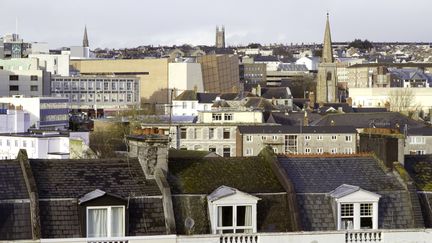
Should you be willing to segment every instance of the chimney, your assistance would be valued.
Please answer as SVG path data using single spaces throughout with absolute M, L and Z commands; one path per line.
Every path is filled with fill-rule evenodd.
M 338 107 L 338 112 L 341 113 L 345 113 L 343 111 L 343 107 Z
M 256 95 L 260 97 L 261 97 L 261 86 L 259 83 L 256 88 Z
M 155 179 L 155 170 L 160 169 L 165 172 L 169 171 L 168 170 L 168 150 L 169 140 L 168 136 L 156 134 L 150 134 L 146 135 L 135 136 L 135 135 L 128 136 L 129 150 L 129 157 L 137 157 L 140 163 L 146 177 L 146 179 Z
M 309 121 L 307 111 L 305 111 L 304 117 L 303 126 L 309 126 Z

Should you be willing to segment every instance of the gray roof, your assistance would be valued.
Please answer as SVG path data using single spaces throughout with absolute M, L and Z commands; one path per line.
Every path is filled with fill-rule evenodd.
M 319 134 L 323 133 L 324 134 L 328 133 L 333 134 L 339 134 L 344 133 L 351 134 L 357 132 L 355 128 L 351 126 L 289 126 L 281 125 L 283 126 L 277 125 L 258 125 L 256 126 L 238 126 L 238 131 L 242 134 L 299 134 L 303 133 L 307 134 L 312 133 Z
M 414 128 L 408 129 L 408 133 L 406 133 L 410 136 L 432 136 L 432 127 L 423 127 L 419 128 Z
M 302 64 L 298 64 L 292 63 L 294 64 L 288 63 L 283 63 L 279 65 L 278 70 L 279 71 L 296 71 L 307 72 L 309 71 L 306 66 L 307 65 Z
M 268 99 L 274 99 L 272 98 L 279 99 L 291 99 L 292 97 L 290 89 L 287 87 L 264 87 L 262 88 L 261 89 L 261 97 Z
M 231 187 L 225 186 L 220 186 L 220 187 L 213 191 L 207 198 L 211 201 L 217 200 L 221 198 L 236 194 L 237 190 Z
M 318 120 L 314 121 L 311 125 L 322 126 L 328 126 L 332 124 L 332 123 L 336 126 L 353 126 L 357 128 L 367 128 L 371 127 L 384 128 L 395 128 L 399 125 L 399 128 L 403 128 L 406 124 L 409 128 L 422 127 L 426 126 L 422 123 L 409 118 L 397 112 L 374 112 L 372 113 L 346 113 L 328 114 Z

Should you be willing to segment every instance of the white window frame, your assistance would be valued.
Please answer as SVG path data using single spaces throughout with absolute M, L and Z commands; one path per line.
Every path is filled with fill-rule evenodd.
M 332 135 L 331 138 L 332 141 L 336 141 L 337 139 L 337 135 Z
M 253 142 L 253 136 L 251 135 L 246 135 L 246 142 Z
M 352 135 L 346 135 L 345 137 L 345 141 L 348 142 L 352 142 Z
M 317 153 L 318 154 L 323 154 L 324 151 L 323 148 L 318 148 L 316 149 Z
M 353 149 L 351 148 L 345 148 L 344 150 L 345 154 L 353 154 Z
M 317 135 L 317 138 L 315 139 L 319 140 L 323 140 L 323 135 Z
M 245 154 L 251 156 L 249 155 L 253 155 L 253 149 L 251 148 L 246 148 Z
M 272 148 L 274 153 L 277 154 L 278 154 L 278 148 L 272 147 L 274 148 Z
M 372 228 L 370 228 L 375 230 L 378 229 L 378 201 L 358 201 L 356 202 L 339 202 L 337 203 L 338 213 L 338 220 L 337 225 L 338 223 L 338 230 L 361 230 L 360 226 L 361 222 L 360 207 L 361 204 L 372 204 Z M 353 216 L 353 228 L 351 229 L 343 229 L 342 226 L 341 205 L 344 204 L 353 204 L 354 215 Z M 370 216 L 365 216 L 368 217 Z
M 337 154 L 337 148 L 332 148 L 331 150 L 331 154 Z
M 311 136 L 309 135 L 305 135 L 304 138 L 306 140 L 311 140 Z
M 216 210 L 216 214 L 217 218 L 216 217 L 215 233 L 218 234 L 222 234 L 223 229 L 224 230 L 233 230 L 234 235 L 235 234 L 237 230 L 249 230 L 253 231 L 250 233 L 255 233 L 256 231 L 256 204 L 219 204 L 215 206 Z M 248 226 L 237 226 L 237 207 L 241 207 L 239 206 L 251 207 L 252 213 L 251 217 L 252 223 L 252 225 Z M 233 212 L 232 225 L 233 226 L 218 226 L 219 215 L 219 207 L 232 207 Z M 244 232 L 239 232 L 242 233 Z
M 94 209 L 106 209 L 107 211 L 107 237 L 112 237 L 111 234 L 112 236 L 111 228 L 112 208 L 122 208 L 123 211 L 122 218 L 123 221 L 122 236 L 119 237 L 124 237 L 125 235 L 125 228 L 126 224 L 125 219 L 126 221 L 125 212 L 125 206 L 121 205 L 114 205 L 110 206 L 90 206 L 86 207 L 86 236 L 89 238 L 96 238 L 88 236 L 89 230 L 89 210 Z
M 311 152 L 311 148 L 305 148 L 305 154 L 310 154 Z

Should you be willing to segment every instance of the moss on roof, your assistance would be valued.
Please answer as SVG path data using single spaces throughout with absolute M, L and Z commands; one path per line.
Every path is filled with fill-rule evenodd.
M 218 187 L 222 185 L 233 187 L 245 192 L 252 193 L 284 192 L 285 191 L 272 171 L 269 162 L 263 157 L 256 157 L 206 158 L 202 157 L 190 158 L 171 158 L 169 162 L 169 172 L 168 179 L 170 183 L 173 194 L 209 194 Z
M 205 151 L 186 150 L 169 149 L 169 158 L 172 159 L 191 158 L 202 158 L 208 155 L 211 152 Z
M 429 161 L 420 161 L 413 165 L 413 171 L 415 174 L 415 181 L 418 189 L 425 191 L 432 191 L 432 163 Z

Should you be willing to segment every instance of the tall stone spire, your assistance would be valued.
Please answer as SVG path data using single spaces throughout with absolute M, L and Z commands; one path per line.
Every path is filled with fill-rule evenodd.
M 322 53 L 322 63 L 333 63 L 333 58 L 332 45 L 330 28 L 329 17 L 329 13 L 327 13 L 327 17 L 325 31 L 323 46 Z
M 83 41 L 83 47 L 89 47 L 89 43 L 88 38 L 86 26 L 85 27 Z

